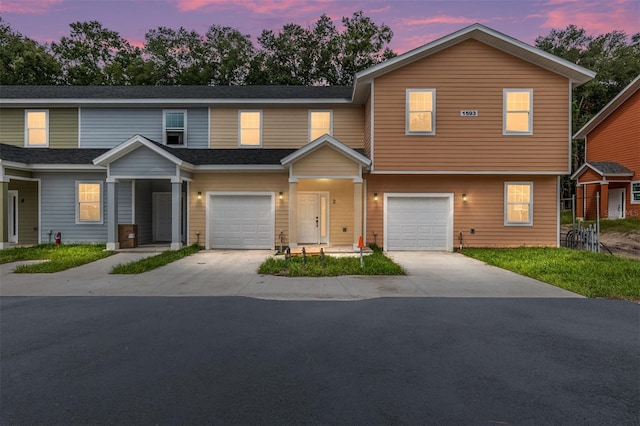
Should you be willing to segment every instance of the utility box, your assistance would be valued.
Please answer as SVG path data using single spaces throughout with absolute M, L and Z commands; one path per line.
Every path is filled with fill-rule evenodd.
M 138 247 L 138 237 L 137 224 L 118 224 L 118 234 L 119 246 L 121 249 L 134 248 Z

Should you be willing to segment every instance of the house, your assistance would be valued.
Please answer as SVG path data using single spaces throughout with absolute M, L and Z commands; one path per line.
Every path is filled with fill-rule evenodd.
M 557 246 L 559 242 L 559 177 L 570 173 L 571 89 L 592 79 L 594 73 L 481 25 L 476 24 L 356 74 L 353 87 L 244 86 L 240 87 L 68 87 L 5 86 L 0 88 L 0 159 L 2 190 L 2 246 L 53 241 L 59 231 L 63 241 L 107 242 L 107 249 L 116 249 L 133 237 L 140 244 L 166 242 L 174 249 L 193 242 L 207 248 L 257 249 L 314 244 L 356 247 L 360 236 L 389 250 L 451 250 L 459 246 Z
M 575 139 L 585 139 L 585 162 L 571 177 L 577 182 L 576 217 L 587 219 L 603 218 L 614 219 L 629 217 L 640 218 L 640 76 L 638 76 L 574 135 Z M 598 213 L 598 200 L 600 209 Z

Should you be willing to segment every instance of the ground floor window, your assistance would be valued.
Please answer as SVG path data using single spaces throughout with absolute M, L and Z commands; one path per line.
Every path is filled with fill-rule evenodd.
M 533 212 L 532 204 L 533 204 L 533 182 L 505 182 L 505 210 L 504 219 L 505 225 L 514 226 L 529 226 L 533 224 L 532 216 Z
M 77 200 L 76 219 L 77 223 L 103 223 L 102 212 L 102 182 L 77 182 L 76 185 Z
M 640 181 L 634 181 L 636 182 L 631 182 L 631 203 L 636 204 L 640 204 Z

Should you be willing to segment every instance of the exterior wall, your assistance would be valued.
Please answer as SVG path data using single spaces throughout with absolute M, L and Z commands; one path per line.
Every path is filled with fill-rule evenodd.
M 375 133 L 374 138 L 374 171 L 532 171 L 569 172 L 569 116 L 570 96 L 568 79 L 473 40 L 468 40 L 375 79 L 374 92 Z M 405 135 L 405 110 L 406 92 L 407 88 L 421 88 L 436 89 L 435 134 L 427 136 Z M 533 135 L 503 136 L 503 92 L 505 88 L 533 88 Z M 478 117 L 460 117 L 460 110 L 478 110 Z
M 293 166 L 293 175 L 306 176 L 358 176 L 359 172 L 359 167 L 354 161 L 344 156 L 345 155 L 328 146 L 324 146 L 311 153 L 307 156 L 297 161 Z
M 11 179 L 8 186 L 9 190 L 18 190 L 18 244 L 38 244 L 38 216 L 39 212 L 38 203 L 38 181 L 27 181 Z
M 364 112 L 365 116 L 364 129 L 364 145 L 365 155 L 371 159 L 371 100 L 371 96 L 366 100 Z
M 483 175 L 465 176 L 461 175 L 429 176 L 370 175 L 365 177 L 367 184 L 366 204 L 367 208 L 367 230 L 366 243 L 376 243 L 381 246 L 384 240 L 383 229 L 384 193 L 454 193 L 453 238 L 455 248 L 459 247 L 459 233 L 463 232 L 463 243 L 465 247 L 553 246 L 557 246 L 558 209 L 556 176 L 539 176 Z M 533 226 L 504 226 L 504 182 L 533 182 Z M 467 202 L 462 201 L 462 193 L 467 194 Z M 378 192 L 378 201 L 374 201 L 374 192 Z M 475 235 L 470 234 L 470 228 L 475 228 Z
M 581 182 L 592 182 L 599 181 L 603 180 L 603 176 L 596 172 L 592 169 L 591 168 L 587 168 L 581 176 L 580 174 L 578 181 Z
M 163 125 L 162 108 L 89 108 L 83 107 L 81 111 L 81 136 L 80 147 L 85 148 L 112 148 L 138 134 L 160 143 L 163 141 Z M 208 148 L 208 113 L 206 108 L 187 108 L 187 148 Z
M 189 244 L 195 243 L 198 239 L 201 246 L 205 246 L 206 230 L 206 202 L 205 195 L 207 191 L 272 191 L 276 194 L 275 201 L 275 231 L 274 240 L 277 246 L 280 241 L 279 234 L 284 231 L 285 244 L 288 244 L 288 222 L 289 218 L 288 211 L 288 174 L 283 173 L 194 173 L 194 179 L 190 185 L 190 204 L 189 208 L 190 214 Z M 198 200 L 197 195 L 198 191 L 203 193 L 202 199 Z M 279 200 L 278 192 L 283 192 L 283 200 Z
M 76 148 L 78 145 L 78 112 L 77 108 L 48 108 L 49 114 L 49 148 Z M 25 109 L 19 108 L 0 108 L 0 142 L 21 147 L 25 146 Z
M 9 168 L 5 168 L 4 174 L 8 176 L 22 177 L 27 178 L 31 178 L 32 176 L 32 172 L 28 171 Z
M 296 107 L 287 108 L 261 107 L 241 108 L 211 107 L 211 148 L 238 148 L 238 110 L 261 110 L 263 114 L 262 148 L 290 148 L 297 149 L 309 142 L 309 110 L 333 110 L 333 137 L 353 148 L 363 148 L 364 111 L 360 106 L 348 107 L 325 108 L 320 106 L 316 108 Z
M 586 161 L 615 161 L 635 172 L 633 179 L 640 181 L 640 90 L 619 107 L 608 117 L 587 135 Z
M 45 213 L 41 215 L 41 226 L 40 233 L 43 242 L 49 242 L 49 232 L 62 232 L 62 243 L 81 242 L 103 243 L 107 240 L 107 212 L 106 197 L 107 189 L 105 184 L 106 174 L 102 172 L 91 173 L 85 172 L 43 173 L 34 173 L 34 178 L 41 178 L 41 202 L 42 208 Z M 103 224 L 76 224 L 76 181 L 103 181 Z
M 151 243 L 153 241 L 152 228 L 152 181 L 148 180 L 136 180 L 134 184 L 135 186 L 135 221 L 134 223 L 138 225 L 138 243 L 139 245 Z
M 139 148 L 110 164 L 110 170 L 111 176 L 159 176 L 176 175 L 176 165 L 172 162 L 152 151 L 146 148 Z
M 130 224 L 134 223 L 132 215 L 132 181 L 129 180 L 119 181 L 117 186 L 118 206 L 118 224 Z

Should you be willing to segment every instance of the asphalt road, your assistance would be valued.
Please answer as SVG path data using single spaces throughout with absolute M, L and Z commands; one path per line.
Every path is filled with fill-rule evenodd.
M 309 302 L 271 301 L 241 298 L 52 297 L 48 298 L 0 297 L 0 424 L 116 424 L 120 425 L 227 424 L 356 424 L 591 425 L 637 425 L 640 420 L 640 306 L 628 302 L 593 299 L 390 298 L 349 302 Z

